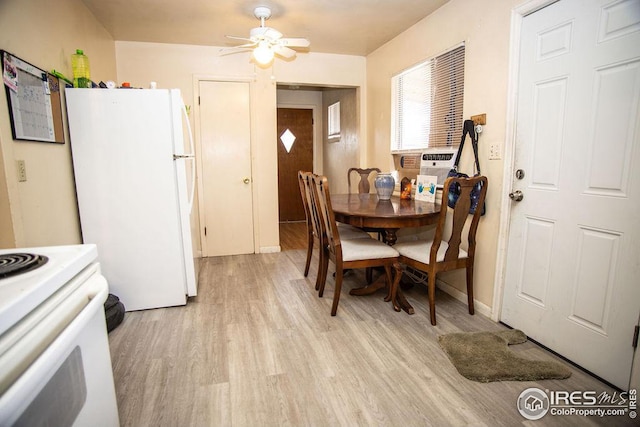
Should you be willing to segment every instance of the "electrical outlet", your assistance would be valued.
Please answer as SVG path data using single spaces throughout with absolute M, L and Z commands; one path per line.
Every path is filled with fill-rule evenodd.
M 25 161 L 23 160 L 17 160 L 17 166 L 18 180 L 19 182 L 23 182 L 27 181 L 26 168 Z
M 490 149 L 489 156 L 489 160 L 499 160 L 501 159 L 501 155 L 500 144 L 498 143 L 491 143 L 489 146 L 489 151 Z

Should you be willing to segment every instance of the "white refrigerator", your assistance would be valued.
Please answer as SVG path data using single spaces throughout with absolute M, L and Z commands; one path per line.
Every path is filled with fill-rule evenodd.
M 110 292 L 118 296 L 128 311 L 184 305 L 189 297 L 197 294 L 190 218 L 195 188 L 195 168 L 193 152 L 193 142 L 185 109 L 179 89 L 66 89 L 65 93 L 77 196 L 83 242 L 97 244 L 103 274 L 109 283 Z

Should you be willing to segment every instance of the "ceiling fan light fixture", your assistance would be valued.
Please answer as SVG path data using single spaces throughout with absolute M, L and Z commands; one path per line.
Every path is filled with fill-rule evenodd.
M 225 50 L 226 53 L 241 52 L 249 48 L 253 49 L 252 53 L 253 61 L 259 65 L 264 66 L 270 65 L 276 56 L 285 60 L 293 60 L 296 56 L 296 51 L 292 48 L 308 48 L 310 44 L 309 40 L 305 38 L 285 38 L 282 33 L 275 29 L 265 25 L 265 21 L 271 17 L 271 9 L 265 6 L 260 6 L 254 9 L 254 16 L 260 20 L 260 26 L 250 30 L 249 37 L 227 36 L 228 38 L 246 41 L 242 45 L 233 47 Z
M 274 53 L 267 42 L 261 41 L 258 45 L 253 51 L 253 57 L 259 64 L 263 65 L 267 65 L 272 61 L 274 57 Z

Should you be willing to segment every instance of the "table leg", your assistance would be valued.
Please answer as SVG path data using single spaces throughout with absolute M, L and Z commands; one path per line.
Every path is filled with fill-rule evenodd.
M 397 234 L 398 228 L 385 228 L 384 233 L 384 242 L 391 246 L 395 245 L 395 244 L 397 240 Z
M 361 296 L 370 295 L 384 288 L 387 290 L 387 296 L 383 299 L 387 302 L 391 301 L 395 311 L 399 311 L 403 310 L 410 315 L 416 312 L 406 298 L 401 287 L 397 285 L 395 290 L 392 282 L 391 286 L 387 286 L 386 276 L 384 273 L 379 277 L 370 285 L 359 288 L 350 289 L 350 295 Z M 396 270 L 396 274 L 403 274 L 399 264 L 394 264 L 394 270 Z M 400 280 L 394 278 L 394 282 Z
M 399 288 L 396 293 L 395 297 L 388 294 L 384 301 L 388 302 L 391 301 L 395 311 L 399 312 L 402 310 L 411 315 L 415 313 L 415 309 L 411 305 L 406 298 L 401 288 Z
M 370 295 L 374 293 L 380 289 L 387 287 L 385 277 L 385 273 L 379 277 L 372 283 L 366 286 L 358 288 L 351 289 L 349 293 L 350 295 L 361 296 Z
M 415 313 L 415 311 L 404 295 L 403 290 L 399 284 L 403 272 L 400 263 L 394 263 L 393 267 L 395 271 L 395 276 L 390 288 L 387 301 L 391 300 L 395 311 L 400 311 L 401 309 L 411 315 Z
M 387 301 L 391 300 L 395 311 L 400 311 L 400 308 L 411 315 L 416 312 L 406 298 L 401 287 L 397 285 L 394 290 L 392 285 L 386 300 Z M 392 247 L 397 241 L 397 232 L 398 228 L 387 228 L 385 231 L 385 242 Z M 396 275 L 400 275 L 397 281 L 401 278 L 402 272 L 401 266 L 397 263 L 393 265 L 396 271 Z
M 415 313 L 415 310 L 408 301 L 405 296 L 401 288 L 399 287 L 396 293 L 396 303 L 394 303 L 394 308 L 398 305 L 399 305 L 401 309 L 405 311 L 407 314 L 411 315 Z

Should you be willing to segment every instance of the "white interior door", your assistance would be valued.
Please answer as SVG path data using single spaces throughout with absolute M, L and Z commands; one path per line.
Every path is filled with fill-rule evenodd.
M 201 81 L 199 85 L 200 104 L 199 108 L 202 164 L 202 178 L 204 222 L 202 226 L 206 231 L 203 241 L 203 251 L 205 256 L 216 256 L 254 253 L 253 211 L 251 171 L 250 91 L 249 82 Z
M 524 171 L 523 179 L 513 178 L 513 190 L 523 192 L 523 200 L 512 204 L 505 283 L 501 320 L 619 387 L 628 388 L 634 350 L 632 340 L 640 311 L 640 151 L 640 0 L 562 0 L 523 18 L 520 50 L 515 157 L 514 171 Z

